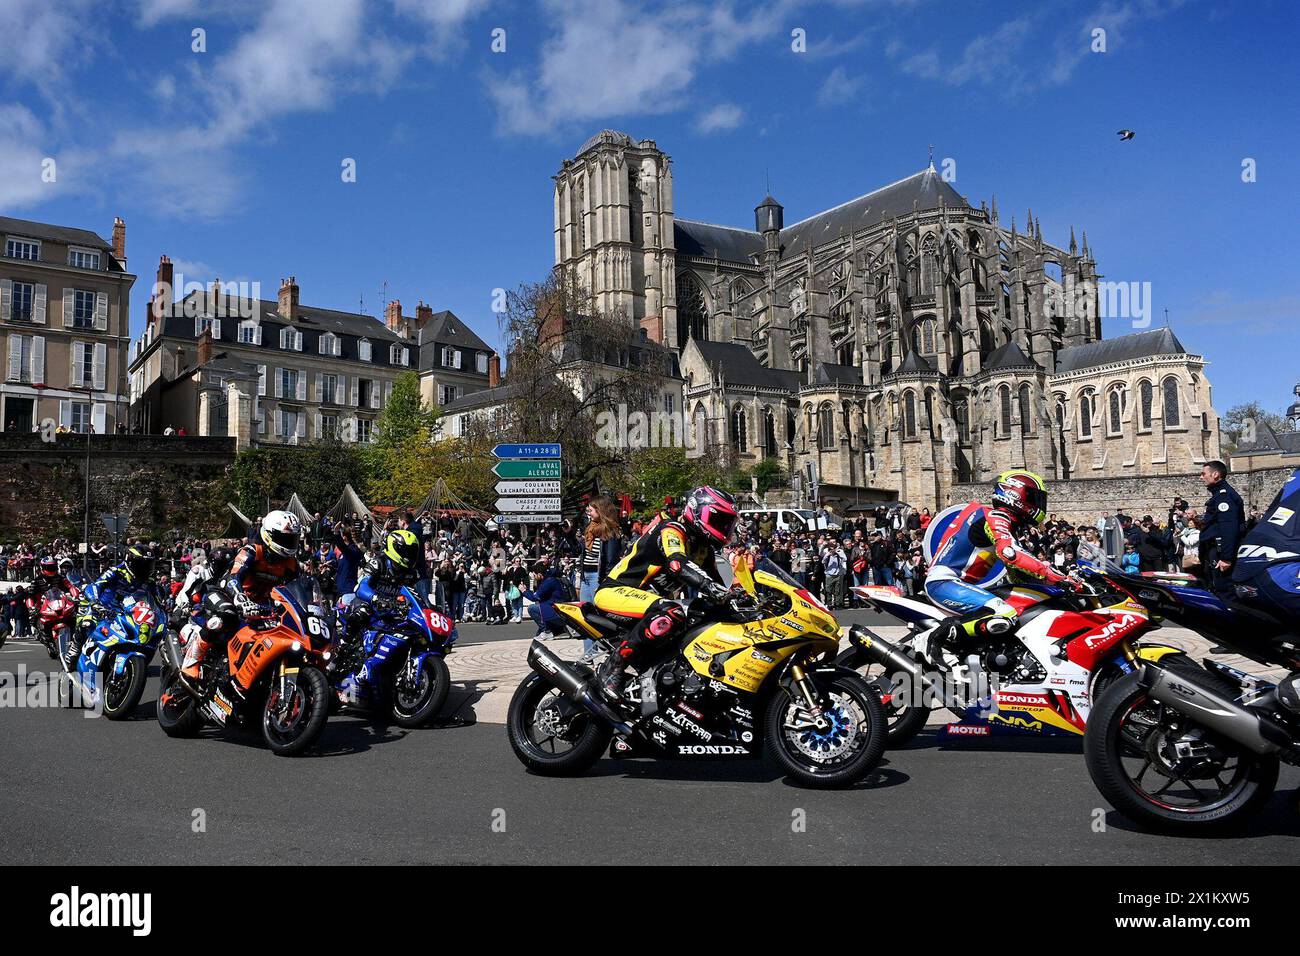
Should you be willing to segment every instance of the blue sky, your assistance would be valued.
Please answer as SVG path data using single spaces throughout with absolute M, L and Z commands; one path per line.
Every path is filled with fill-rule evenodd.
M 1071 225 L 1086 231 L 1104 276 L 1151 285 L 1156 322 L 1169 321 L 1188 348 L 1206 355 L 1219 411 L 1251 398 L 1280 410 L 1300 376 L 1300 293 L 1294 261 L 1300 227 L 1297 8 L 1290 2 L 965 3 L 910 0 L 634 3 L 629 0 L 497 2 L 486 0 L 233 0 L 219 5 L 183 0 L 0 0 L 0 213 L 109 231 L 114 214 L 126 219 L 137 332 L 159 254 L 167 252 L 190 279 L 258 280 L 270 299 L 282 275 L 296 274 L 304 304 L 381 313 L 383 296 L 452 309 L 495 344 L 492 290 L 542 278 L 552 263 L 551 175 L 587 136 L 606 126 L 654 140 L 673 157 L 677 215 L 747 227 L 769 181 L 790 223 L 921 169 L 933 143 L 936 160 L 955 159 L 958 189 L 975 204 L 995 193 L 1004 224 L 1032 208 L 1048 240 L 1064 245 Z M 356 159 L 357 182 L 341 181 L 343 159 Z M 57 181 L 41 182 L 44 158 L 56 160 Z M 1257 182 L 1241 182 L 1245 158 L 1256 160 Z M 1105 29 L 1106 51 L 1089 50 L 1095 28 Z M 191 51 L 195 28 L 206 30 L 206 52 Z M 793 30 L 805 31 L 806 51 L 793 51 Z M 497 29 L 505 30 L 505 53 L 491 50 Z M 1111 321 L 1107 336 L 1132 331 L 1125 321 Z M 1138 134 L 1122 144 L 1114 133 L 1124 126 Z

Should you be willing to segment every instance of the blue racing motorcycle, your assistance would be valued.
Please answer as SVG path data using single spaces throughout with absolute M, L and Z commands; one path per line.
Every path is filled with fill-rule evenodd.
M 68 675 L 85 706 L 101 706 L 104 716 L 111 720 L 125 719 L 131 715 L 142 696 L 150 663 L 166 626 L 166 614 L 144 590 L 124 596 L 117 610 L 96 605 L 95 623 L 91 626 L 73 670 Z M 66 627 L 60 634 L 59 657 L 64 656 L 68 634 Z M 93 601 L 95 595 L 89 588 L 85 596 Z
M 402 727 L 420 727 L 439 714 L 450 690 L 450 676 L 445 659 L 458 637 L 453 619 L 429 607 L 412 588 L 404 587 L 392 598 L 376 596 L 364 581 L 356 593 L 342 596 L 336 605 L 340 621 L 368 614 L 358 638 L 340 641 L 326 673 L 342 705 L 356 706 L 373 713 L 390 713 L 394 721 Z

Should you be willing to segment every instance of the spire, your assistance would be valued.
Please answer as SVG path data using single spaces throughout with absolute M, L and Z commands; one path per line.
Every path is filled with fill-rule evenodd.
M 934 148 L 932 143 L 929 147 L 929 153 L 928 168 L 931 172 L 935 169 L 933 160 L 934 152 Z
M 1011 222 L 1011 234 L 1014 240 L 1017 234 L 1016 221 L 1013 214 Z
M 1082 254 L 1084 259 L 1090 259 L 1091 255 L 1086 234 L 1086 229 L 1082 233 Z
M 1070 230 L 1069 251 L 1071 255 L 1077 254 L 1077 246 L 1073 224 L 1071 225 Z
M 1034 225 L 1034 232 L 1035 240 L 1040 246 L 1042 242 L 1041 221 L 1039 220 L 1035 220 Z

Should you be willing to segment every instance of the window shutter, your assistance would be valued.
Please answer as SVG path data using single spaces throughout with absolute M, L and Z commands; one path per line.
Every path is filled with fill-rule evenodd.
M 45 365 L 45 340 L 43 336 L 34 336 L 32 342 L 31 367 L 31 379 L 34 384 L 42 384 L 46 381 L 44 375 Z
M 303 334 L 299 331 L 295 331 L 294 336 L 294 349 L 301 352 L 303 349 L 303 343 L 304 339 Z
M 104 403 L 101 402 L 93 404 L 92 409 L 91 426 L 95 434 L 105 434 L 106 412 L 106 407 Z
M 211 335 L 213 340 L 219 340 L 221 336 L 221 319 L 214 319 L 211 326 Z
M 359 378 L 353 378 L 351 384 L 349 398 L 349 404 L 354 407 L 358 406 L 359 402 Z
M 71 427 L 71 402 L 68 400 L 60 400 L 59 405 L 59 425 L 66 427 Z
M 274 394 L 276 398 L 283 398 L 282 389 L 283 387 L 282 376 L 279 369 L 273 369 L 272 374 L 274 378 Z
M 307 383 L 305 373 L 299 372 L 296 377 L 297 381 L 296 396 L 299 401 L 305 401 L 307 396 Z
M 372 384 L 370 396 L 370 407 L 377 410 L 380 406 L 379 393 L 380 391 L 379 386 L 380 384 L 378 380 L 372 380 Z
M 281 434 L 281 421 L 282 411 L 277 409 L 272 417 L 272 433 L 274 437 L 279 437 Z
M 40 324 L 46 324 L 47 302 L 47 286 L 43 284 L 35 285 L 33 309 L 33 322 Z M 6 309 L 6 318 L 8 317 Z
M 11 319 L 12 307 L 12 281 L 8 279 L 0 279 L 0 320 L 7 321 Z
M 326 354 L 327 344 L 328 346 L 328 340 L 325 334 L 322 334 L 318 339 L 318 354 Z
M 320 412 L 316 412 L 314 418 L 314 435 L 318 440 L 323 438 L 322 429 L 322 416 Z
M 20 380 L 22 369 L 22 335 L 10 333 L 7 338 L 8 344 L 8 364 L 7 379 L 12 380 Z
M 315 382 L 314 397 L 316 402 L 320 402 L 323 401 L 323 374 L 319 372 L 315 376 Z
M 194 333 L 197 338 L 202 332 L 204 317 L 201 315 L 196 315 L 194 319 Z
M 259 397 L 266 395 L 267 365 L 258 365 L 258 384 L 257 393 Z
M 73 326 L 73 320 L 75 297 L 75 291 L 69 288 L 64 290 L 63 295 L 63 326 L 69 328 Z
M 105 387 L 107 350 L 106 343 L 95 343 L 93 347 L 93 389 L 102 391 Z
M 81 387 L 85 385 L 82 373 L 83 368 L 85 343 L 74 341 L 70 350 L 69 380 L 71 385 Z
M 97 292 L 94 320 L 94 328 L 103 331 L 107 330 L 108 322 L 108 297 L 106 293 L 102 292 Z
M 384 405 L 386 406 L 390 402 L 393 388 L 393 382 L 389 381 L 384 383 Z
M 306 438 L 306 417 L 305 413 L 299 413 L 297 417 L 296 438 Z
M 462 352 L 458 350 L 453 353 L 454 359 L 454 368 L 459 369 L 462 367 Z
M 254 335 L 254 344 L 261 346 L 263 341 L 262 336 L 262 328 L 259 324 L 255 326 Z

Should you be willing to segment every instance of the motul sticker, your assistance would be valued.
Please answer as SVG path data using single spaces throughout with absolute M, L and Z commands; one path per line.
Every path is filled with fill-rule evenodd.
M 991 728 L 985 725 L 967 725 L 955 724 L 946 726 L 946 733 L 950 736 L 990 736 Z

